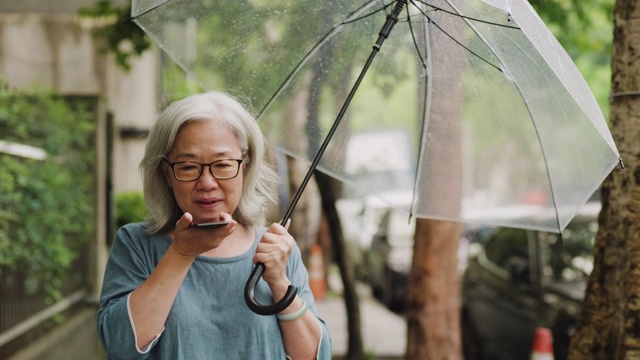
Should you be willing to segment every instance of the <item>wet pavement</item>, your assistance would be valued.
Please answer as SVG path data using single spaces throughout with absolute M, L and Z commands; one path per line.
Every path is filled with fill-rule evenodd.
M 400 315 L 393 312 L 377 301 L 371 294 L 369 287 L 359 283 L 357 289 L 360 299 L 360 312 L 363 342 L 365 353 L 376 359 L 404 359 L 406 348 L 406 320 Z M 326 320 L 332 340 L 334 359 L 344 359 L 347 352 L 348 337 L 346 311 L 344 301 L 341 294 L 328 293 L 325 298 L 316 300 L 316 304 L 322 317 Z

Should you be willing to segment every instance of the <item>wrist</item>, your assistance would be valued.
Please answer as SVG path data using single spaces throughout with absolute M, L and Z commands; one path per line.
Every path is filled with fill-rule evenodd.
M 288 278 L 286 278 L 282 280 L 277 282 L 270 282 L 268 283 L 271 291 L 273 295 L 274 299 L 281 299 L 286 293 L 290 285 L 291 286 L 292 285 Z
M 167 254 L 171 254 L 174 257 L 180 261 L 188 262 L 190 263 L 194 261 L 197 255 L 193 255 L 185 254 L 179 251 L 174 245 L 175 244 L 171 244 L 168 249 Z
M 277 320 L 282 321 L 292 321 L 297 319 L 303 316 L 306 312 L 308 308 L 308 305 L 305 299 L 301 297 L 298 298 L 301 300 L 298 308 L 294 312 L 290 312 L 284 313 L 284 311 L 276 315 Z M 288 310 L 288 308 L 284 310 Z

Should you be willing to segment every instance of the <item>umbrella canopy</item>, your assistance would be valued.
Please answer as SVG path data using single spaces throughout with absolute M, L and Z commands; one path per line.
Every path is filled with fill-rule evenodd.
M 206 90 L 223 89 L 246 100 L 256 112 L 269 141 L 291 156 L 313 160 L 341 108 L 340 121 L 318 168 L 349 185 L 390 203 L 397 203 L 398 193 L 409 193 L 412 199 L 404 209 L 419 217 L 561 232 L 620 160 L 619 155 L 604 118 L 588 86 L 576 66 L 526 0 L 444 0 L 410 1 L 397 15 L 397 23 L 379 52 L 347 108 L 341 106 L 397 1 L 363 0 L 344 1 L 292 0 L 133 0 L 132 18 L 171 58 Z M 308 147 L 302 150 L 291 139 L 308 138 Z
M 418 217 L 470 222 L 561 232 L 616 164 L 621 161 L 605 121 L 587 85 L 575 65 L 526 0 L 465 0 L 393 1 L 371 0 L 336 1 L 298 0 L 132 0 L 132 18 L 147 34 L 205 89 L 222 89 L 245 98 L 255 108 L 266 135 L 288 155 L 312 160 L 310 169 L 282 221 L 286 221 L 316 167 L 354 187 L 395 205 L 409 192 L 411 199 L 405 210 Z M 245 301 L 254 312 L 264 315 L 274 314 L 289 306 L 297 291 L 290 286 L 284 298 L 272 305 L 262 306 L 255 301 L 254 291 L 265 266 L 257 263 L 245 287 Z M 296 140 L 308 138 L 308 150 L 300 150 Z M 371 66 L 373 75 L 364 78 Z

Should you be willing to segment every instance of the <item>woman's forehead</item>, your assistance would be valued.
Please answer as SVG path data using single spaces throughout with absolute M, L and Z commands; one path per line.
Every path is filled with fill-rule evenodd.
M 236 155 L 242 151 L 237 137 L 233 131 L 228 127 L 221 124 L 218 122 L 198 121 L 184 124 L 180 129 L 173 144 L 172 153 L 185 157 L 192 157 L 205 155 L 212 156 Z

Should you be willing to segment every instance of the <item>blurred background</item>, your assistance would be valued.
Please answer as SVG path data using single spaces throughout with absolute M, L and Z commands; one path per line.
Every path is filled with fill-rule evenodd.
M 145 218 L 138 165 L 144 150 L 145 137 L 160 110 L 168 103 L 200 89 L 132 23 L 122 21 L 130 15 L 129 1 L 67 0 L 0 0 L 0 359 L 99 359 L 104 357 L 95 332 L 95 313 L 109 245 L 118 226 Z M 558 334 L 556 359 L 560 359 L 573 329 L 584 291 L 584 281 L 592 266 L 591 252 L 599 203 L 598 193 L 563 238 L 568 246 L 553 249 L 559 241 L 546 233 L 464 224 L 457 253 L 461 290 L 462 339 L 466 358 L 473 359 L 480 343 L 502 359 L 528 358 L 535 326 L 542 320 Z M 370 358 L 404 358 L 404 322 L 408 275 L 411 267 L 416 223 L 394 209 L 409 206 L 410 194 L 399 192 L 388 195 L 398 203 L 389 204 L 342 185 L 334 204 L 341 221 L 345 255 L 356 282 L 346 282 L 347 287 L 356 286 L 363 313 L 392 320 L 397 332 L 363 322 L 366 350 Z M 342 297 L 345 290 L 344 271 L 336 265 L 335 246 L 327 232 L 319 195 L 313 184 L 298 208 L 293 230 L 308 262 L 322 261 L 318 304 L 328 316 L 338 358 L 346 355 L 348 338 Z M 562 18 L 551 5 L 538 2 L 543 15 L 586 77 L 604 113 L 608 114 L 612 1 L 597 1 L 589 11 L 589 30 L 582 31 L 586 16 L 577 12 Z M 377 155 L 355 150 L 367 143 L 396 145 L 379 148 L 405 159 L 408 151 L 403 132 L 387 132 L 381 142 L 379 132 L 351 137 L 344 160 L 355 169 Z M 301 164 L 276 153 L 274 163 L 290 179 Z M 386 345 L 374 336 L 401 338 Z M 321 257 L 313 257 L 312 244 L 320 244 Z M 285 205 L 289 194 L 285 183 L 281 196 Z M 494 342 L 505 337 L 505 332 L 515 340 Z M 550 248 L 539 246 L 543 238 Z

